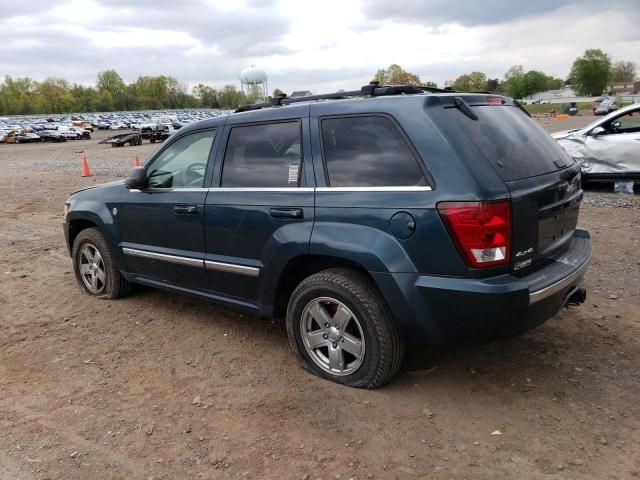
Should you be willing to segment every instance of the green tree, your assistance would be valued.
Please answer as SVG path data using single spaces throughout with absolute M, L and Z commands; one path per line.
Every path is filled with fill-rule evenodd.
M 286 95 L 284 91 L 283 91 L 278 88 L 275 88 L 272 95 L 274 97 L 283 96 L 281 95 Z
M 593 96 L 601 95 L 607 85 L 611 74 L 611 60 L 608 54 L 599 49 L 589 49 L 584 52 L 582 57 L 577 57 L 573 64 L 570 75 L 573 79 L 573 86 L 578 95 Z
M 521 97 L 526 97 L 531 95 L 535 93 L 542 92 L 547 90 L 548 80 L 548 76 L 542 72 L 534 70 L 530 70 L 523 75 L 521 81 Z
M 500 83 L 499 79 L 495 78 L 497 79 L 488 79 L 487 82 L 487 90 L 491 92 L 497 92 L 500 88 Z
M 611 75 L 611 81 L 616 84 L 624 84 L 633 83 L 636 77 L 636 70 L 637 68 L 635 63 L 631 61 L 618 61 L 613 64 Z
M 505 73 L 502 85 L 503 89 L 507 95 L 513 98 L 519 99 L 523 97 L 523 89 L 522 80 L 523 82 L 524 73 L 522 65 L 514 65 Z
M 0 105 L 3 106 L 2 112 L 6 114 L 25 114 L 37 112 L 36 99 L 38 83 L 27 77 L 14 79 L 10 76 L 6 75 L 3 83 L 0 89 Z
M 75 103 L 74 97 L 71 93 L 69 84 L 66 80 L 54 77 L 50 77 L 37 84 L 36 93 L 37 91 L 36 102 L 38 111 L 53 113 L 62 113 L 71 111 Z
M 379 69 L 374 76 L 373 80 L 378 82 L 383 85 L 422 85 L 419 76 L 410 72 L 406 71 L 400 66 L 396 64 L 392 64 L 386 69 Z
M 72 97 L 74 98 L 74 102 L 73 111 L 78 112 L 96 112 L 99 101 L 99 95 L 95 88 L 83 86 L 75 83 L 71 88 L 70 92 Z
M 546 85 L 547 90 L 556 90 L 561 88 L 563 84 L 563 80 L 559 78 L 551 77 L 553 76 L 548 76 L 547 79 L 547 87 Z
M 118 73 L 114 69 L 109 69 L 98 73 L 97 77 L 96 86 L 99 94 L 106 99 L 110 99 L 111 108 L 122 110 L 126 108 L 124 100 L 124 94 L 126 90 L 126 85 Z
M 233 85 L 226 85 L 218 94 L 218 98 L 221 108 L 226 109 L 233 109 L 237 108 L 241 105 L 251 103 L 244 94 L 244 93 L 240 91 Z
M 464 74 L 458 77 L 452 84 L 452 88 L 457 91 L 468 92 L 479 91 L 483 91 L 487 90 L 487 78 L 485 74 L 481 72 L 474 71 L 468 74 Z
M 219 105 L 216 91 L 213 87 L 200 83 L 193 87 L 192 92 L 193 96 L 198 100 L 198 105 L 203 108 L 219 108 Z

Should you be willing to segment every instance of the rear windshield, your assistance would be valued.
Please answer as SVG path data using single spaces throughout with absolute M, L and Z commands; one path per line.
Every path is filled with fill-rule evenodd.
M 569 166 L 574 162 L 562 150 L 556 142 L 543 129 L 515 106 L 472 106 L 472 111 L 478 116 L 478 120 L 473 120 L 455 109 L 449 109 L 470 139 L 481 151 L 504 181 L 511 181 L 553 172 Z

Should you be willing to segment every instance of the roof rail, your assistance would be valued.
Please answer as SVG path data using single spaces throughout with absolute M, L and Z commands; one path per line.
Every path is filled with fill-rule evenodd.
M 417 85 L 380 85 L 378 81 L 373 81 L 357 90 L 337 92 L 333 93 L 296 97 L 287 97 L 285 94 L 270 98 L 269 102 L 258 103 L 249 105 L 244 105 L 235 110 L 236 113 L 261 109 L 303 102 L 319 100 L 331 100 L 358 97 L 375 97 L 408 94 L 433 93 L 457 93 L 453 90 Z

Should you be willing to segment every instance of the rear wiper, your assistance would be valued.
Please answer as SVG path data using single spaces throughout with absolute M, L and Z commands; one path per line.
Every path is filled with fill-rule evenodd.
M 514 104 L 529 117 L 531 117 L 531 115 L 518 100 L 514 99 Z
M 455 96 L 453 100 L 454 106 L 458 109 L 464 114 L 468 117 L 473 120 L 478 120 L 478 116 L 473 112 L 469 106 L 462 97 Z

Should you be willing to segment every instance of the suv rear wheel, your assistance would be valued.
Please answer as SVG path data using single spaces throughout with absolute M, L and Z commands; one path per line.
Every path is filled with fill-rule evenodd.
M 112 258 L 111 253 L 103 236 L 97 228 L 88 228 L 80 232 L 75 239 L 72 250 L 73 263 L 75 276 L 80 287 L 85 293 L 99 298 L 114 299 L 126 295 L 130 289 L 130 283 L 121 275 Z
M 381 386 L 394 377 L 398 371 L 404 354 L 404 341 L 390 313 L 370 280 L 364 275 L 356 271 L 345 269 L 330 269 L 312 275 L 301 282 L 292 294 L 288 307 L 286 320 L 289 339 L 292 349 L 305 369 L 319 376 L 351 387 L 374 388 Z

